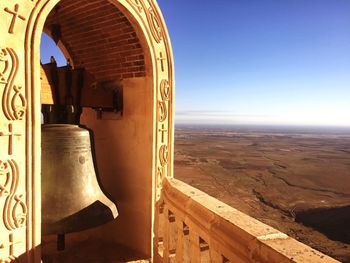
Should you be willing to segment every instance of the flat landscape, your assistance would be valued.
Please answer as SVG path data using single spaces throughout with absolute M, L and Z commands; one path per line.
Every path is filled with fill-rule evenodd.
M 199 126 L 177 126 L 175 134 L 175 177 L 203 191 L 265 223 L 274 227 L 298 240 L 343 262 L 350 262 L 350 131 L 342 130 L 310 129 L 259 127 Z

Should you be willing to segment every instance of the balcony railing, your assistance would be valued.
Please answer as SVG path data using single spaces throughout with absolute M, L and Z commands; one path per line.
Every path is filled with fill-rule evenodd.
M 161 199 L 157 206 L 155 222 L 155 245 L 154 262 L 218 262 L 222 263 L 231 262 L 237 263 L 244 262 L 264 262 L 268 263 L 279 262 L 313 262 L 339 262 L 305 245 L 269 226 L 243 213 L 176 179 L 164 179 Z

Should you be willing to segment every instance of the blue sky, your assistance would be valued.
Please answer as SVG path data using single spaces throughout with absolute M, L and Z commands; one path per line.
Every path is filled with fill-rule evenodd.
M 240 123 L 271 124 L 350 125 L 350 0 L 226 0 L 217 1 L 207 0 L 195 1 L 183 0 L 158 0 L 166 21 L 173 46 L 176 74 L 176 109 L 178 122 Z
M 50 37 L 44 33 L 43 32 L 41 39 L 41 44 L 40 48 L 41 54 L 41 61 L 44 65 L 45 64 L 50 62 L 50 56 L 54 56 L 58 66 L 65 66 L 67 62 L 66 59 L 63 54 Z
M 204 0 L 158 0 L 166 22 L 172 43 L 175 63 L 176 91 L 176 123 L 274 124 L 350 126 L 350 0 L 344 0 Z M 46 49 L 49 45 L 46 39 L 42 49 Z

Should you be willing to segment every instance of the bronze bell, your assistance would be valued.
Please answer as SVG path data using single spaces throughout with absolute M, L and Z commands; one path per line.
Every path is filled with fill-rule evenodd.
M 112 201 L 107 198 L 100 188 L 96 176 L 91 149 L 89 131 L 76 125 L 68 124 L 44 124 L 42 128 L 42 231 L 44 235 L 51 234 L 63 235 L 67 233 L 79 231 L 100 225 L 116 218 L 118 214 L 116 206 Z

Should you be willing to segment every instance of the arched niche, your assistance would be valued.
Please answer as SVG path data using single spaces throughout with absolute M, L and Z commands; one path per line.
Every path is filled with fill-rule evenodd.
M 155 2 L 144 0 L 131 0 L 109 1 L 98 1 L 100 6 L 108 5 L 126 18 L 133 28 L 143 51 L 145 72 L 143 76 L 122 77 L 124 97 L 124 109 L 122 118 L 115 120 L 110 113 L 98 120 L 93 110 L 85 109 L 81 121 L 94 130 L 98 165 L 103 186 L 117 203 L 120 215 L 118 219 L 106 225 L 87 231 L 81 238 L 94 238 L 113 243 L 119 243 L 148 257 L 152 257 L 152 245 L 154 209 L 160 194 L 162 178 L 172 175 L 173 124 L 173 66 L 171 48 L 163 19 Z M 12 79 L 4 87 L 2 95 L 1 129 L 9 128 L 18 130 L 20 137 L 12 152 L 0 152 L 1 163 L 13 164 L 7 175 L 16 174 L 19 186 L 13 193 L 12 198 L 21 196 L 22 200 L 12 204 L 23 205 L 22 214 L 26 215 L 26 221 L 17 227 L 10 228 L 2 227 L 0 233 L 0 240 L 12 244 L 8 249 L 0 251 L 0 259 L 6 260 L 22 257 L 31 262 L 39 262 L 41 257 L 40 247 L 41 243 L 40 180 L 41 170 L 40 141 L 40 109 L 41 105 L 40 92 L 41 81 L 40 56 L 40 39 L 50 14 L 58 4 L 71 1 L 45 0 L 22 0 L 19 4 L 4 0 L 0 4 L 2 9 L 8 11 L 9 17 L 4 18 L 3 24 L 8 25 L 0 29 L 0 45 L 7 61 L 6 69 L 0 67 L 3 77 Z M 71 46 L 72 40 L 63 43 L 75 64 L 81 63 L 81 55 L 73 53 L 79 50 Z M 89 6 L 93 1 L 74 1 L 75 5 Z M 6 208 L 0 198 L 0 209 L 14 209 L 14 205 Z M 0 144 L 6 145 L 10 148 L 10 142 L 1 139 Z M 13 69 L 17 74 L 7 74 L 8 69 Z M 101 50 L 103 56 L 108 55 L 108 50 Z M 10 97 L 12 104 L 4 98 Z M 12 21 L 11 17 L 16 20 L 14 26 Z M 103 71 L 94 74 L 102 75 Z M 79 16 L 79 6 L 76 15 Z M 107 36 L 101 36 L 102 41 Z M 87 64 L 86 57 L 83 62 Z

